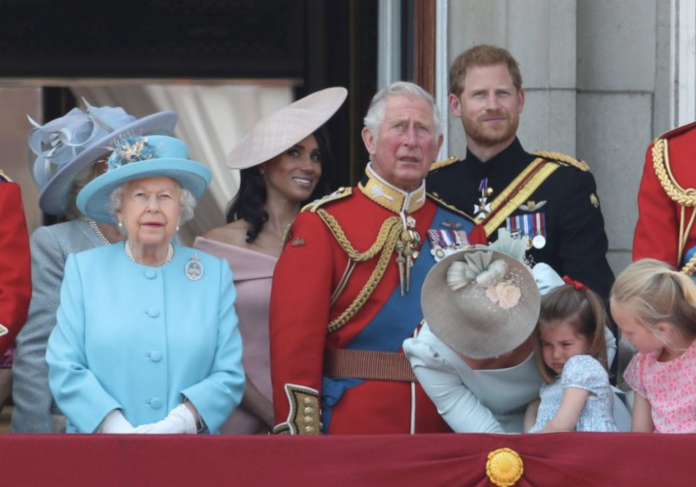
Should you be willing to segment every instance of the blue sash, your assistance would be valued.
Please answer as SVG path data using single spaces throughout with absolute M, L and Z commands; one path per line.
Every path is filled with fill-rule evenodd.
M 411 269 L 410 292 L 402 298 L 398 284 L 386 303 L 369 323 L 345 348 L 353 350 L 362 350 L 396 352 L 400 350 L 405 339 L 410 338 L 422 319 L 422 312 L 420 302 L 420 294 L 426 275 L 435 264 L 431 251 L 430 240 L 425 236 L 418 258 Z M 335 378 L 324 376 L 322 382 L 322 426 L 324 434 L 328 431 L 333 408 L 347 390 L 363 383 L 365 379 Z M 451 222 L 462 224 L 459 230 L 464 230 L 469 236 L 474 225 L 471 221 L 443 208 L 438 208 L 430 225 L 431 229 L 451 228 Z
M 687 251 L 683 259 L 682 266 L 686 265 L 693 257 L 696 253 L 696 246 L 693 247 Z M 695 281 L 696 279 L 696 274 L 695 274 L 691 276 Z

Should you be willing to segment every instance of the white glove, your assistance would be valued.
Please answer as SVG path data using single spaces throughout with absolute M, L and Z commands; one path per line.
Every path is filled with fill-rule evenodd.
M 123 415 L 120 409 L 115 409 L 110 412 L 102 422 L 95 432 L 97 433 L 112 434 L 133 434 L 137 432 L 135 428 L 131 424 Z
M 532 268 L 532 273 L 541 294 L 543 296 L 555 288 L 564 285 L 565 283 L 558 273 L 546 263 L 538 263 Z
M 158 422 L 141 425 L 134 429 L 136 433 L 147 434 L 197 434 L 196 418 L 186 405 L 180 404 L 171 411 L 166 418 Z

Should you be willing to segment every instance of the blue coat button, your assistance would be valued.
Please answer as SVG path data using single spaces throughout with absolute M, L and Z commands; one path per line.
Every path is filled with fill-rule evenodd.
M 158 309 L 153 308 L 149 308 L 145 311 L 146 313 L 146 314 L 152 318 L 156 318 L 159 316 L 160 312 Z
M 144 276 L 148 279 L 155 279 L 157 276 L 157 272 L 153 269 L 146 269 L 144 272 Z
M 154 409 L 160 409 L 162 406 L 162 400 L 158 398 L 154 398 L 150 400 L 150 406 Z
M 150 359 L 154 362 L 159 362 L 162 358 L 162 353 L 158 351 L 154 351 L 149 354 Z

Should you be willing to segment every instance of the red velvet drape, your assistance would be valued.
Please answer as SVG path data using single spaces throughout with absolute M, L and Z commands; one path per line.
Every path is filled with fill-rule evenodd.
M 696 435 L 623 434 L 619 433 L 569 433 L 542 435 L 462 435 L 458 434 L 399 436 L 285 437 L 228 437 L 66 435 L 0 435 L 0 486 L 93 486 L 114 487 L 161 486 L 268 486 L 299 487 L 318 486 L 347 487 L 392 486 L 405 487 L 446 487 L 491 486 L 485 470 L 488 453 L 506 447 L 518 452 L 524 463 L 524 472 L 517 486 L 696 486 Z

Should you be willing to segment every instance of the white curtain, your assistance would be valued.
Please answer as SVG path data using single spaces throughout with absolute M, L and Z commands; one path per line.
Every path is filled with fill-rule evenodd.
M 158 111 L 172 110 L 180 116 L 175 134 L 189 145 L 192 159 L 208 165 L 213 173 L 213 179 L 209 192 L 199 201 L 194 219 L 183 227 L 178 235 L 187 246 L 197 236 L 212 228 L 225 224 L 224 215 L 228 204 L 237 192 L 239 181 L 239 172 L 228 168 L 225 163 L 227 153 L 245 134 L 249 133 L 259 119 L 293 102 L 291 83 L 282 81 L 272 84 L 193 84 L 188 82 L 160 84 L 139 84 L 128 82 L 70 87 L 78 100 L 83 97 L 93 106 L 120 106 L 129 113 L 139 118 Z

